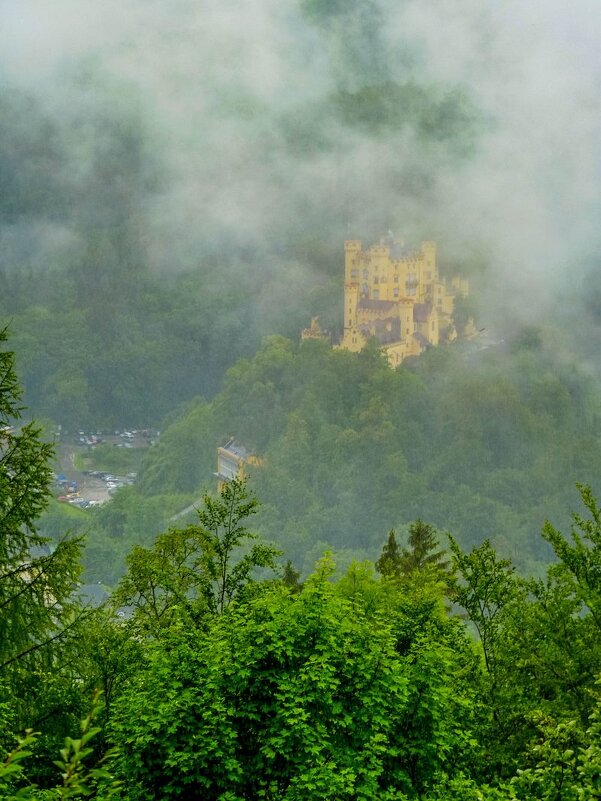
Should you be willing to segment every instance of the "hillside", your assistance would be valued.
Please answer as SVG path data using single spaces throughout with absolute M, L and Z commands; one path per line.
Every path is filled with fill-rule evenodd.
M 331 349 L 324 343 L 312 340 L 296 344 L 281 337 L 270 337 L 252 359 L 242 360 L 227 372 L 223 389 L 210 403 L 199 399 L 172 422 L 143 460 L 136 486 L 119 491 L 108 508 L 95 510 L 91 519 L 90 548 L 106 547 L 102 569 L 90 566 L 93 580 L 114 578 L 118 554 L 137 542 L 147 545 L 178 507 L 183 509 L 206 489 L 215 492 L 216 449 L 231 437 L 263 458 L 265 466 L 252 469 L 250 481 L 262 504 L 255 525 L 265 538 L 278 544 L 304 573 L 326 549 L 333 547 L 344 565 L 352 558 L 375 558 L 391 527 L 403 536 L 409 523 L 419 517 L 452 534 L 467 548 L 489 537 L 501 554 L 512 557 L 522 571 L 535 572 L 551 557 L 539 535 L 544 521 L 551 518 L 563 525 L 577 500 L 576 480 L 598 489 L 601 443 L 590 433 L 598 428 L 601 391 L 597 382 L 553 346 L 555 331 L 542 332 L 525 331 L 508 342 L 485 345 L 479 340 L 438 347 L 393 371 L 374 345 L 358 355 Z

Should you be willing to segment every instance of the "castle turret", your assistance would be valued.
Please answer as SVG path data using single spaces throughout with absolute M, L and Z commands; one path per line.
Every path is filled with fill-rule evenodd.
M 351 284 L 345 284 L 344 295 L 344 327 L 345 331 L 357 326 L 357 310 L 359 299 L 359 283 L 353 283 Z
M 398 312 L 400 320 L 400 336 L 401 340 L 409 340 L 414 331 L 413 308 L 414 304 L 412 300 L 404 298 L 398 303 Z
M 426 269 L 434 271 L 436 268 L 436 264 L 437 246 L 435 242 L 431 241 L 424 241 L 421 245 L 421 250 L 425 263 Z
M 345 256 L 345 284 L 355 282 L 359 280 L 359 276 L 358 257 L 361 251 L 362 245 L 361 240 L 346 240 L 344 244 Z

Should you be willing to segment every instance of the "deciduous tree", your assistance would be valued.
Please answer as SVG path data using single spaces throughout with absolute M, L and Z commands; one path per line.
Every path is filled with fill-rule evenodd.
M 135 547 L 128 558 L 129 570 L 114 596 L 115 603 L 135 607 L 135 621 L 150 634 L 158 636 L 179 618 L 197 627 L 208 614 L 219 614 L 250 584 L 257 569 L 274 569 L 277 549 L 256 540 L 257 536 L 246 527 L 246 521 L 256 510 L 257 502 L 242 479 L 234 479 L 224 485 L 218 498 L 204 494 L 204 505 L 197 512 L 199 522 L 182 529 L 171 529 L 158 537 L 152 548 Z

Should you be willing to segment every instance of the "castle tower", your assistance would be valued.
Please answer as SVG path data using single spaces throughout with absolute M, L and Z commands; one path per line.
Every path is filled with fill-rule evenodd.
M 359 278 L 359 262 L 358 257 L 361 251 L 362 245 L 361 240 L 346 240 L 344 244 L 345 256 L 345 284 L 349 284 L 354 282 L 358 282 Z
M 350 335 L 352 329 L 356 329 L 357 323 L 357 309 L 359 298 L 360 287 L 359 280 L 359 255 L 361 252 L 362 243 L 358 240 L 347 240 L 344 245 L 345 253 L 345 272 L 344 295 L 344 338 L 349 346 L 351 343 Z
M 398 305 L 398 312 L 400 320 L 400 339 L 409 341 L 414 331 L 413 308 L 414 304 L 412 300 L 408 299 L 401 299 Z
M 421 251 L 424 261 L 426 270 L 431 271 L 434 276 L 436 269 L 436 263 L 437 247 L 435 242 L 431 241 L 423 241 L 421 245 Z
M 357 327 L 357 310 L 359 299 L 360 288 L 358 283 L 354 284 L 345 284 L 344 293 L 344 329 L 346 330 Z

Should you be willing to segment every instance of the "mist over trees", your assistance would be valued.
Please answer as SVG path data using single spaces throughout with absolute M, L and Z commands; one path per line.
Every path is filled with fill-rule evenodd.
M 562 313 L 555 296 L 567 291 L 578 306 L 598 236 L 592 117 L 595 66 L 584 9 L 571 10 L 569 26 L 561 26 L 562 3 L 551 2 L 537 20 L 530 10 L 484 9 L 469 1 L 458 11 L 443 2 L 391 4 L 384 0 L 346 4 L 304 2 L 241 4 L 235 15 L 216 5 L 201 9 L 187 0 L 174 13 L 166 3 L 130 3 L 126 12 L 113 2 L 75 13 L 71 0 L 55 2 L 52 15 L 34 0 L 4 5 L 1 105 L 0 314 L 10 322 L 30 408 L 71 428 L 156 424 L 180 402 L 217 392 L 225 369 L 239 357 L 251 355 L 267 333 L 294 337 L 315 313 L 334 334 L 340 329 L 341 242 L 348 234 L 371 241 L 390 228 L 409 244 L 422 238 L 439 239 L 443 266 L 473 278 L 489 326 Z M 532 22 L 539 24 L 536 40 L 523 37 Z M 533 125 L 520 124 L 520 112 L 528 108 Z M 565 119 L 580 119 L 565 136 Z
M 236 3 L 4 0 L 0 19 L 0 797 L 10 799 L 95 798 L 99 801 L 180 798 L 334 801 L 593 800 L 601 794 L 599 733 L 601 486 L 599 314 L 599 7 L 596 1 L 483 4 L 478 0 L 242 0 Z M 335 340 L 342 326 L 343 240 L 373 241 L 390 229 L 410 247 L 423 239 L 438 241 L 441 273 L 470 279 L 471 296 L 457 303 L 458 323 L 475 313 L 481 337 L 434 349 L 392 371 L 373 341 L 356 355 L 297 337 L 315 314 Z M 142 458 L 135 485 L 121 487 L 104 506 L 79 511 L 52 499 L 53 434 L 158 427 L 162 435 Z M 259 455 L 262 464 L 215 494 L 215 451 L 232 437 Z M 93 583 L 107 602 L 92 610 L 79 581 Z
M 561 526 L 569 524 L 569 511 L 578 501 L 574 481 L 590 484 L 597 493 L 601 451 L 591 432 L 598 427 L 600 388 L 593 376 L 553 347 L 556 332 L 526 329 L 509 342 L 483 348 L 478 341 L 439 347 L 392 371 L 373 343 L 359 356 L 310 340 L 298 344 L 281 337 L 268 338 L 252 359 L 242 360 L 228 371 L 222 389 L 210 402 L 200 399 L 176 413 L 156 444 L 144 453 L 135 485 L 119 489 L 109 504 L 83 513 L 79 520 L 44 516 L 39 525 L 52 536 L 65 525 L 87 533 L 84 561 L 87 580 L 114 586 L 124 571 L 126 554 L 134 546 L 149 547 L 159 533 L 174 523 L 193 522 L 193 513 L 180 517 L 181 511 L 199 504 L 204 492 L 215 492 L 216 450 L 232 437 L 261 458 L 262 466 L 248 467 L 251 485 L 262 501 L 255 525 L 265 538 L 281 547 L 305 575 L 326 548 L 334 550 L 342 566 L 354 559 L 376 559 L 383 533 L 395 529 L 400 552 L 410 544 L 411 525 L 417 518 L 455 535 L 462 547 L 472 547 L 488 537 L 503 557 L 511 557 L 521 571 L 538 574 L 553 555 L 538 533 L 549 516 Z

